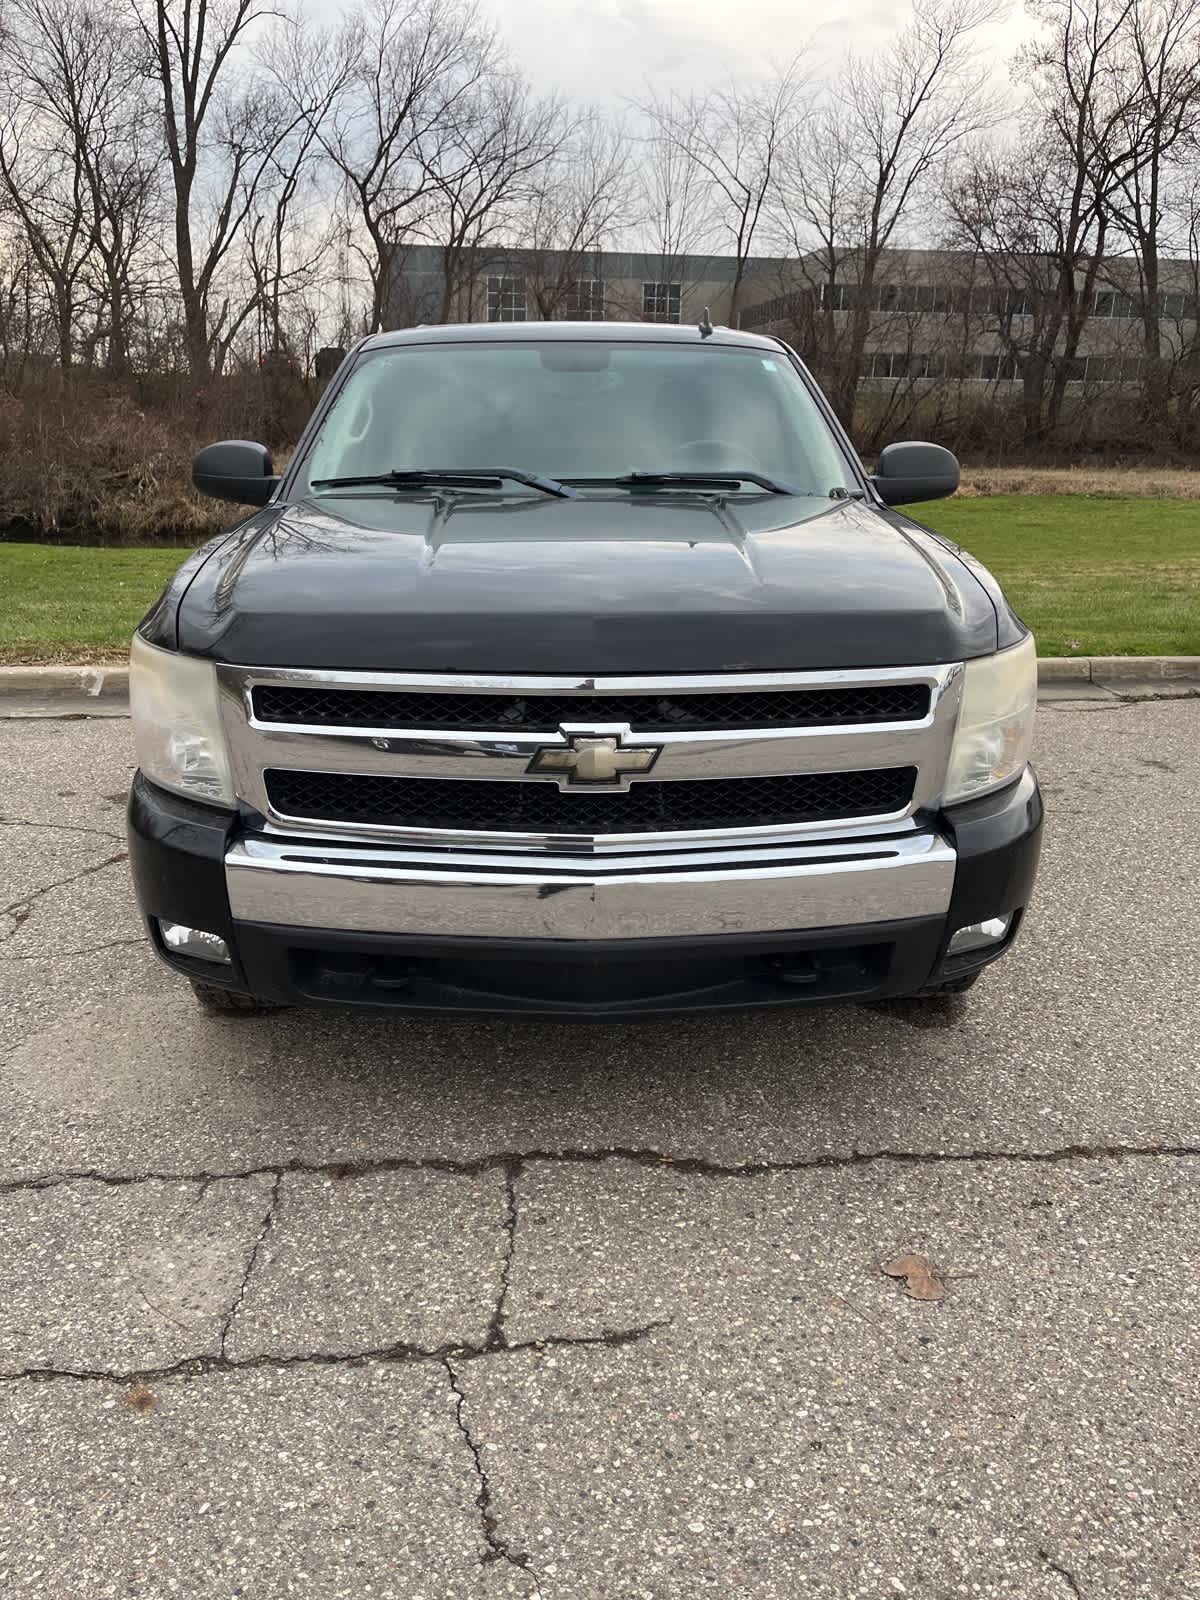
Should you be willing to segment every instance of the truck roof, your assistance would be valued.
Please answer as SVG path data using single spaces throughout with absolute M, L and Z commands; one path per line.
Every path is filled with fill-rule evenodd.
M 598 340 L 633 343 L 641 342 L 695 344 L 702 340 L 696 323 L 672 324 L 602 321 L 598 322 L 526 321 L 513 323 L 490 323 L 430 324 L 378 333 L 370 336 L 359 346 L 360 350 L 433 342 L 520 342 L 524 340 Z M 779 351 L 780 343 L 776 338 L 715 326 L 704 343 L 733 345 Z

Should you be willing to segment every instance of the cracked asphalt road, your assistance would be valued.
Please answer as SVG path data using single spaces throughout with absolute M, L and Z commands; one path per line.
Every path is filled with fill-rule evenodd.
M 1058 702 L 1044 707 L 1037 754 L 1051 812 L 1039 895 L 1022 944 L 955 1011 L 896 1006 L 589 1028 L 303 1014 L 225 1022 L 204 1018 L 143 942 L 125 876 L 121 807 L 131 764 L 124 721 L 0 721 L 0 1590 L 61 1600 L 111 1596 L 660 1600 L 711 1595 L 1148 1600 L 1200 1594 L 1198 1343 L 1200 1228 L 1200 702 Z M 910 1250 L 930 1256 L 948 1284 L 943 1303 L 914 1302 L 879 1264 Z

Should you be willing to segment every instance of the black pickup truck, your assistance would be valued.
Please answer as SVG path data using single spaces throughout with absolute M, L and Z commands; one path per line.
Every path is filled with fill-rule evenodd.
M 341 363 L 282 477 L 262 446 L 231 440 L 200 452 L 193 473 L 201 491 L 260 509 L 186 560 L 139 628 L 132 649 L 131 696 L 138 762 L 128 814 L 136 892 L 158 952 L 213 1010 L 328 1003 L 548 1017 L 620 1018 L 705 1009 L 964 991 L 1015 939 L 1035 879 L 1043 806 L 1028 758 L 1036 694 L 1035 644 L 989 573 L 966 553 L 891 508 L 954 492 L 959 467 L 948 451 L 923 442 L 891 445 L 868 477 L 812 378 L 782 341 L 710 327 L 530 323 L 418 328 L 366 338 Z

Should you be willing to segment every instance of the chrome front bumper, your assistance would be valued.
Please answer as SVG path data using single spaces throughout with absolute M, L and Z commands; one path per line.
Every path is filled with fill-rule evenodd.
M 231 914 L 237 921 L 350 932 L 499 939 L 618 940 L 815 930 L 946 915 L 954 886 L 956 855 L 952 844 L 934 831 L 763 845 L 594 856 L 432 851 L 348 844 L 300 842 L 253 834 L 234 843 L 224 858 Z

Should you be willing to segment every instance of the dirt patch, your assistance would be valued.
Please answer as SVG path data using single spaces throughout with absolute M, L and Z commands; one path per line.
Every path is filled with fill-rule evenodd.
M 967 496 L 987 496 L 1003 494 L 1051 494 L 1184 499 L 1200 498 L 1200 471 L 1166 468 L 1111 468 L 1089 466 L 1073 468 L 1016 467 L 982 467 L 964 470 L 960 494 Z

